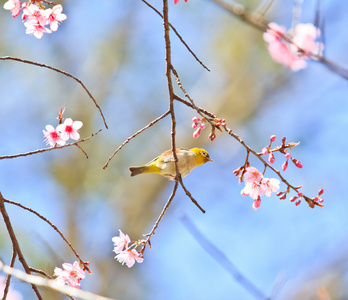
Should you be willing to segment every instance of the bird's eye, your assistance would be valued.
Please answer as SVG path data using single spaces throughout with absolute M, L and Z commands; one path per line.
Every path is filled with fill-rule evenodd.
M 202 152 L 203 155 L 207 157 L 208 155 L 208 153 L 206 152 Z

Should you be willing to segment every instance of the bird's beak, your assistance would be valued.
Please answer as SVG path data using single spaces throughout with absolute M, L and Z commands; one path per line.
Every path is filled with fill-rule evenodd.
M 207 160 L 213 162 L 213 160 L 209 158 L 207 158 Z

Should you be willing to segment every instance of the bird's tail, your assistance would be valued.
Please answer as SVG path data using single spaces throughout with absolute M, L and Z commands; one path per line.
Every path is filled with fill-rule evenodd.
M 146 166 L 142 166 L 140 167 L 129 167 L 129 169 L 131 173 L 130 177 L 131 176 L 135 176 L 143 173 L 148 173 L 148 167 Z

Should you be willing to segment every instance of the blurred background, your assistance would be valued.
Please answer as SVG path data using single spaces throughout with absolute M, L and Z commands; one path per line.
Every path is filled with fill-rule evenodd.
M 348 120 L 347 81 L 330 71 L 320 63 L 310 62 L 307 69 L 294 73 L 271 61 L 260 31 L 239 20 L 211 1 L 182 0 L 176 5 L 170 0 L 170 20 L 197 56 L 211 69 L 210 73 L 199 65 L 175 35 L 171 34 L 173 63 L 186 90 L 198 105 L 226 119 L 227 124 L 250 146 L 259 151 L 268 144 L 270 135 L 301 143 L 291 154 L 305 166 L 301 170 L 290 164 L 284 175 L 294 185 L 303 185 L 303 193 L 312 197 L 323 187 L 326 207 L 311 209 L 304 201 L 298 208 L 288 200 L 281 201 L 275 196 L 263 198 L 261 207 L 255 212 L 252 208 L 252 199 L 240 195 L 242 187 L 232 172 L 244 163 L 246 152 L 235 140 L 225 134 L 219 134 L 213 143 L 208 139 L 209 129 L 204 130 L 198 140 L 192 138 L 191 120 L 196 113 L 180 103 L 175 103 L 177 123 L 177 145 L 183 147 L 199 146 L 207 149 L 214 162 L 200 167 L 183 180 L 185 185 L 206 211 L 203 215 L 180 189 L 151 241 L 153 249 L 146 249 L 144 262 L 129 269 L 115 261 L 111 239 L 120 229 L 134 240 L 149 232 L 172 190 L 174 184 L 157 175 L 130 177 L 128 167 L 145 163 L 171 146 L 171 123 L 169 118 L 164 119 L 128 143 L 114 158 L 105 171 L 101 167 L 124 140 L 167 110 L 168 104 L 162 19 L 141 1 L 101 1 L 77 0 L 61 2 L 68 17 L 54 34 L 46 35 L 40 40 L 26 34 L 20 18 L 14 19 L 9 11 L 0 11 L 0 55 L 17 57 L 47 64 L 68 72 L 81 79 L 100 104 L 110 129 L 105 129 L 98 111 L 84 90 L 72 79 L 50 70 L 11 61 L 0 61 L 0 155 L 21 153 L 46 147 L 42 131 L 48 123 L 56 127 L 59 108 L 66 104 L 65 116 L 85 123 L 80 131 L 82 139 L 102 128 L 102 133 L 80 146 L 89 154 L 89 160 L 75 147 L 0 162 L 0 190 L 4 197 L 30 207 L 46 217 L 61 229 L 83 260 L 90 261 L 93 274 L 82 281 L 82 289 L 117 299 L 260 299 L 246 289 L 221 264 L 221 257 L 211 256 L 202 246 L 202 239 L 191 233 L 183 216 L 249 280 L 267 297 L 276 290 L 277 299 L 347 299 L 347 238 L 346 195 L 348 160 L 346 156 Z M 54 267 L 76 260 L 70 250 L 53 229 L 33 215 L 16 207 L 6 205 L 23 252 L 29 265 L 53 275 Z M 348 4 L 345 0 L 321 1 L 320 14 L 324 21 L 326 57 L 348 68 L 346 27 Z M 294 1 L 276 0 L 264 17 L 291 28 Z M 12 249 L 4 223 L 0 220 L 0 258 L 9 265 Z M 317 1 L 307 0 L 301 6 L 301 23 L 315 22 Z M 11 286 L 26 299 L 36 299 L 30 286 L 13 278 Z M 240 1 L 253 12 L 265 1 Z M 67 299 L 59 294 L 43 289 L 44 299 Z M 281 169 L 283 156 L 276 155 L 275 167 Z M 161 11 L 161 1 L 149 2 Z M 253 158 L 250 163 L 262 169 L 258 161 Z M 267 170 L 267 177 L 276 177 Z M 22 268 L 17 261 L 15 267 Z

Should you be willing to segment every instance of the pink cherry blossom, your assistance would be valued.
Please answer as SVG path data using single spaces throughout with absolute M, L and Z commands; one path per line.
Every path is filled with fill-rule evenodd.
M 244 175 L 244 180 L 246 183 L 250 182 L 259 181 L 263 178 L 263 174 L 258 171 L 255 167 L 248 167 Z
M 85 271 L 80 268 L 79 263 L 80 262 L 76 261 L 72 264 L 66 263 L 62 263 L 63 269 L 58 268 L 56 267 L 54 271 L 54 275 L 57 276 L 56 281 L 62 284 L 65 284 L 72 287 L 76 288 L 80 288 L 80 280 L 84 278 L 85 278 Z
M 46 145 L 50 145 L 51 147 L 55 147 L 57 144 L 62 146 L 66 144 L 66 141 L 62 139 L 59 132 L 51 125 L 46 125 L 46 132 L 44 129 L 43 132 L 45 137 Z
M 57 31 L 58 27 L 59 24 L 63 21 L 67 19 L 67 17 L 66 15 L 62 13 L 63 9 L 62 5 L 56 5 L 51 9 L 46 9 L 44 13 L 45 16 L 48 20 L 48 24 L 50 24 L 50 29 L 53 31 Z
M 261 181 L 261 185 L 265 195 L 269 197 L 270 197 L 273 192 L 277 192 L 279 190 L 279 186 L 280 182 L 278 179 L 272 178 L 263 178 Z
M 294 71 L 296 71 L 305 68 L 307 64 L 305 60 L 311 58 L 313 58 L 312 55 L 318 55 L 323 47 L 323 45 L 314 41 L 320 36 L 320 31 L 313 24 L 298 24 L 292 33 L 287 35 L 285 27 L 284 27 L 272 22 L 268 24 L 269 29 L 264 33 L 263 38 L 268 44 L 268 50 L 273 60 L 286 66 Z M 292 39 L 292 44 L 284 37 L 286 34 L 289 39 Z
M 120 232 L 119 236 L 116 236 L 112 238 L 112 240 L 114 243 L 114 249 L 113 251 L 117 253 L 122 251 L 123 250 L 128 248 L 128 245 L 131 241 L 128 235 L 123 233 L 120 229 L 119 231 Z
M 127 250 L 119 252 L 115 257 L 120 263 L 125 264 L 130 268 L 135 264 L 135 261 L 139 262 L 137 263 L 141 263 L 143 262 L 143 258 L 139 252 L 134 249 L 127 249 Z
M 24 23 L 24 24 L 27 28 L 26 30 L 26 34 L 33 34 L 37 39 L 41 39 L 44 33 L 51 33 L 51 30 L 41 25 L 41 23 L 35 19 L 31 19 Z
M 80 133 L 79 135 L 78 131 L 83 125 L 84 124 L 80 121 L 74 121 L 70 118 L 67 118 L 64 122 L 64 123 L 57 126 L 57 130 L 61 132 L 61 138 L 65 141 L 66 141 L 70 138 L 76 140 L 78 140 L 80 137 Z
M 295 31 L 293 39 L 294 45 L 292 45 L 293 51 L 295 52 L 299 50 L 296 46 L 300 47 L 300 48 L 310 55 L 308 57 L 309 58 L 311 54 L 316 55 L 320 54 L 320 50 L 324 49 L 322 44 L 315 41 L 320 35 L 320 30 L 310 23 L 306 23 L 308 24 L 299 24 L 295 27 Z
M 21 10 L 21 2 L 18 0 L 9 0 L 3 5 L 3 9 L 12 11 L 12 15 L 13 17 L 17 17 L 19 14 Z
M 31 21 L 35 20 L 37 22 L 43 27 L 43 26 L 47 25 L 48 21 L 48 18 L 46 17 L 43 9 L 41 9 L 35 5 L 33 4 L 29 4 L 31 5 L 27 5 L 23 10 L 23 15 L 27 16 L 23 18 L 27 19 L 27 21 Z
M 242 189 L 241 194 L 241 195 L 245 196 L 249 196 L 253 199 L 256 199 L 264 194 L 263 186 L 257 181 L 253 181 L 255 182 L 246 182 L 246 184 L 244 188 Z

